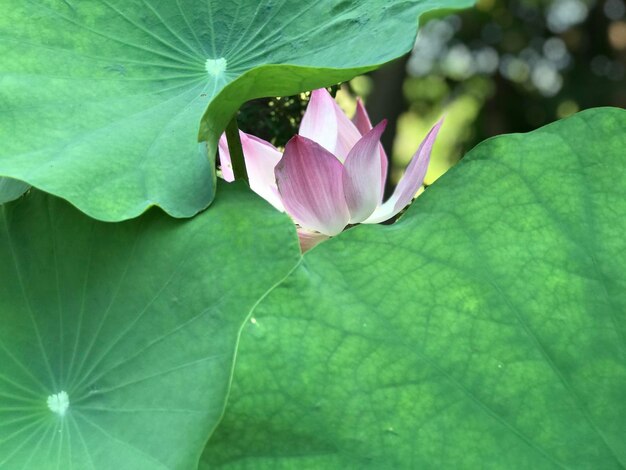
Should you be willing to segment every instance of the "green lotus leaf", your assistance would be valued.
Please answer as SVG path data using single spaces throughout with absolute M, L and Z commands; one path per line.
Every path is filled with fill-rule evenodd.
M 16 199 L 26 192 L 30 187 L 29 185 L 18 180 L 7 178 L 0 177 L 0 204 L 12 201 Z
M 256 308 L 243 332 L 232 392 L 224 419 L 203 455 L 204 468 L 293 469 L 544 468 L 623 469 L 626 465 L 626 248 L 626 111 L 608 108 L 586 111 L 528 134 L 497 137 L 478 145 L 460 164 L 429 188 L 394 226 L 358 226 L 308 252 L 299 267 Z
M 156 204 L 175 217 L 190 217 L 211 203 L 215 189 L 214 156 L 218 137 L 239 106 L 247 100 L 263 96 L 291 94 L 345 80 L 408 52 L 414 43 L 418 16 L 428 10 L 468 6 L 472 0 L 391 0 L 301 2 L 296 0 L 166 0 L 4 0 L 0 26 L 0 105 L 2 120 L 0 127 L 0 176 L 14 177 L 67 200 L 91 216 L 104 221 L 118 221 L 134 217 Z
M 211 211 L 188 221 L 177 221 L 154 209 L 135 221 L 113 224 L 94 221 L 62 200 L 34 191 L 14 202 L 0 206 L 0 461 L 1 469 L 194 469 L 204 445 L 223 412 L 239 330 L 254 303 L 295 265 L 300 255 L 292 221 L 236 184 L 224 189 Z

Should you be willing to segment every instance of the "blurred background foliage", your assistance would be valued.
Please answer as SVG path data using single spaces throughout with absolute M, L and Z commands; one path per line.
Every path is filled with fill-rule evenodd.
M 349 116 L 354 112 L 355 96 L 362 96 L 374 124 L 384 118 L 391 120 L 382 141 L 393 161 L 387 189 L 391 189 L 429 128 L 445 113 L 446 119 L 433 153 L 433 159 L 425 182 L 429 185 L 479 142 L 498 134 L 529 131 L 587 108 L 601 106 L 626 107 L 626 5 L 624 0 L 479 0 L 475 8 L 459 12 L 447 12 L 423 19 L 416 43 L 410 54 L 376 71 L 330 89 Z M 239 117 L 241 129 L 282 146 L 296 133 L 309 96 L 305 93 L 296 96 L 258 100 L 243 106 Z

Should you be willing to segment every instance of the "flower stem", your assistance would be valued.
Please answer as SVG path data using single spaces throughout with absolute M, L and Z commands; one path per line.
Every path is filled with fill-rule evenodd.
M 237 120 L 237 116 L 235 115 L 227 126 L 225 131 L 229 150 L 232 167 L 235 180 L 243 180 L 248 182 L 248 178 L 239 131 Z

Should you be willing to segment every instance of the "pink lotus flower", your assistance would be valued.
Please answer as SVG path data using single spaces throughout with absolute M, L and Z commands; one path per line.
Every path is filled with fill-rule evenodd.
M 438 122 L 429 132 L 410 162 L 403 177 L 388 200 L 383 202 L 384 183 L 387 175 L 388 159 L 379 141 L 386 124 L 385 120 L 373 128 L 362 102 L 358 100 L 354 123 L 347 117 L 325 89 L 312 91 L 311 99 L 301 123 L 299 133 L 287 143 L 283 155 L 268 142 L 240 131 L 244 156 L 251 189 L 282 211 L 286 211 L 298 225 L 298 232 L 303 250 L 307 250 L 324 239 L 338 234 L 351 224 L 383 222 L 395 216 L 410 203 L 421 186 L 428 166 L 431 151 L 442 121 Z M 226 139 L 223 135 L 218 146 L 223 177 L 228 181 L 234 180 Z

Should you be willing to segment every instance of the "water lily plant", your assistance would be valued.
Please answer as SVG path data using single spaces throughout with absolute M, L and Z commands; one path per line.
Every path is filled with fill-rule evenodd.
M 429 132 L 412 158 L 403 177 L 388 200 L 383 203 L 383 191 L 388 169 L 388 158 L 379 141 L 386 125 L 386 120 L 373 127 L 363 104 L 358 99 L 354 121 L 349 119 L 325 89 L 314 90 L 299 129 L 299 134 L 290 139 L 282 153 L 270 143 L 240 131 L 243 151 L 251 189 L 280 210 L 288 213 L 298 226 L 298 232 L 303 250 L 308 249 L 328 237 L 337 235 L 349 225 L 361 223 L 378 223 L 391 219 L 410 203 L 421 186 L 429 163 L 431 151 L 442 122 L 438 122 Z M 230 182 L 234 179 L 226 139 L 223 135 L 218 146 L 223 178 Z

